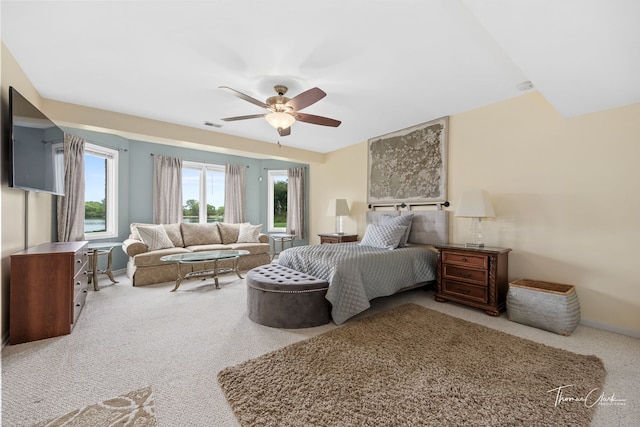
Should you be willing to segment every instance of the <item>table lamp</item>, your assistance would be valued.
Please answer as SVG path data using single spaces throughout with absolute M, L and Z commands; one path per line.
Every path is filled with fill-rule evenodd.
M 495 213 L 491 201 L 487 192 L 483 190 L 472 190 L 464 192 L 459 200 L 457 208 L 455 212 L 455 217 L 465 217 L 470 218 L 469 229 L 469 238 L 470 242 L 467 242 L 465 246 L 479 248 L 484 247 L 481 225 L 482 218 L 495 217 Z
M 343 229 L 343 216 L 349 216 L 350 214 L 349 207 L 346 199 L 331 199 L 327 213 L 328 216 L 336 216 L 336 234 L 344 234 Z

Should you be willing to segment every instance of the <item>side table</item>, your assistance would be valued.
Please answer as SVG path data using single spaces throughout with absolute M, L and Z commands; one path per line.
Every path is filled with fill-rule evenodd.
M 273 254 L 271 258 L 272 260 L 281 252 L 285 249 L 285 243 L 290 243 L 290 247 L 293 247 L 295 238 L 296 236 L 291 234 L 281 233 L 274 233 L 269 235 L 273 249 Z M 278 241 L 280 244 L 280 252 L 277 251 L 276 244 Z
M 452 301 L 482 309 L 489 315 L 498 316 L 506 307 L 506 297 L 508 289 L 508 254 L 512 249 L 493 247 L 471 248 L 461 244 L 450 244 L 446 245 L 433 245 L 438 252 L 437 263 L 437 287 L 434 299 L 439 302 Z
M 94 291 L 99 291 L 98 282 L 98 274 L 105 274 L 108 276 L 112 283 L 118 283 L 114 278 L 112 271 L 112 252 L 115 247 L 120 247 L 124 244 L 121 242 L 93 242 L 88 244 L 89 258 L 89 268 L 91 272 L 90 279 L 93 283 L 93 287 Z M 98 257 L 101 255 L 107 255 L 107 265 L 105 270 L 98 270 Z
M 356 234 L 348 234 L 330 233 L 328 234 L 317 234 L 321 239 L 321 244 L 330 244 L 339 243 L 352 242 L 356 242 L 358 235 Z

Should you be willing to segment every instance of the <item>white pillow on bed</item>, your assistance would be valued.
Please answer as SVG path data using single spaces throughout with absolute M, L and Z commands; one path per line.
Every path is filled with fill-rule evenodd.
M 413 217 L 412 213 L 408 215 L 396 216 L 387 215 L 383 215 L 380 217 L 379 224 L 390 225 L 402 226 L 406 228 L 406 229 L 399 243 L 398 247 L 406 247 L 411 228 Z
M 359 244 L 363 246 L 369 246 L 391 250 L 397 248 L 400 242 L 403 237 L 407 227 L 405 226 L 382 224 L 369 224 L 367 227 L 363 238 Z

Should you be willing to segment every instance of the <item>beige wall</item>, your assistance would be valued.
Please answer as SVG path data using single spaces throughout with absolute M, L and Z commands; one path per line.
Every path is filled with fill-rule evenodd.
M 366 226 L 365 222 L 367 182 L 367 145 L 363 142 L 326 155 L 324 163 L 310 165 L 310 244 L 320 244 L 318 233 L 331 233 L 335 231 L 335 217 L 327 215 L 330 199 L 343 198 L 348 200 L 351 215 L 343 219 L 344 233 L 357 233 L 361 239 Z
M 539 93 L 536 92 L 450 117 L 448 192 L 450 202 L 450 241 L 463 244 L 467 239 L 465 219 L 453 217 L 457 200 L 462 192 L 469 189 L 484 189 L 490 193 L 498 218 L 484 221 L 485 243 L 512 249 L 509 260 L 509 279 L 527 278 L 572 284 L 577 288 L 584 323 L 640 336 L 640 276 L 637 272 L 636 247 L 640 237 L 640 199 L 638 192 L 640 171 L 640 104 L 573 118 L 560 117 Z M 356 209 L 349 230 L 363 233 L 366 192 L 367 142 L 362 143 L 327 155 L 325 163 L 311 168 L 312 204 L 311 230 L 313 234 L 332 229 L 332 220 L 323 216 L 329 197 L 345 196 Z

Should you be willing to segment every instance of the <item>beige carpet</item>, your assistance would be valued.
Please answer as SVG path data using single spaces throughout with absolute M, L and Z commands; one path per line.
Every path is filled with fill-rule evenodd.
M 560 425 L 587 426 L 595 411 L 598 392 L 590 393 L 593 389 L 602 390 L 606 373 L 602 361 L 596 357 L 580 355 L 513 336 L 412 304 L 407 304 L 366 318 L 223 370 L 218 375 L 218 379 L 237 418 L 243 426 L 323 426 L 472 425 L 476 426 L 515 425 L 539 426 Z M 553 390 L 563 386 L 561 397 Z
M 56 418 L 36 424 L 33 427 L 68 427 L 73 426 L 114 427 L 118 426 L 129 427 L 145 427 L 156 426 L 155 409 L 151 387 L 133 391 L 126 394 L 78 409 Z

